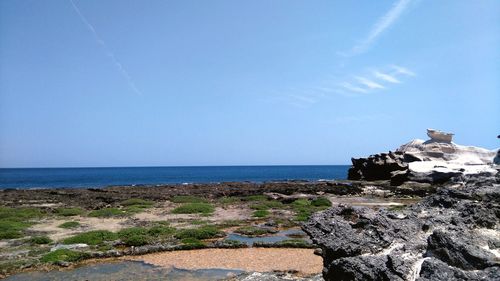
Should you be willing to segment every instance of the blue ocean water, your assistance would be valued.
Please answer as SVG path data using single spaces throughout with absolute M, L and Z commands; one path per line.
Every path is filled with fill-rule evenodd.
M 147 185 L 193 183 L 209 183 L 235 181 L 246 181 L 257 182 L 291 180 L 299 180 L 316 181 L 322 179 L 345 179 L 349 165 L 319 165 L 317 166 L 215 166 L 193 167 L 124 167 L 102 168 L 6 168 L 0 169 L 0 189 L 11 188 L 47 188 L 51 187 L 72 188 L 104 187 L 114 185 Z

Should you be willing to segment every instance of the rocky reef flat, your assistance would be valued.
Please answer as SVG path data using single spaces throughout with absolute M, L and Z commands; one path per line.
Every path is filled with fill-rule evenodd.
M 86 208 L 97 209 L 118 204 L 122 201 L 132 198 L 140 198 L 155 201 L 165 201 L 174 196 L 181 196 L 186 195 L 213 198 L 258 195 L 267 192 L 283 194 L 306 193 L 310 194 L 318 192 L 323 192 L 340 195 L 358 194 L 362 184 L 355 184 L 344 181 L 329 181 L 319 182 L 297 181 L 256 183 L 248 182 L 229 182 L 209 184 L 183 184 L 161 185 L 115 186 L 103 188 L 73 189 L 56 188 L 38 189 L 8 189 L 0 190 L 0 201 L 5 205 L 17 206 L 39 204 L 55 204 L 74 205 Z
M 5 276 L 24 271 L 65 268 L 72 269 L 88 259 L 102 259 L 132 257 L 136 260 L 142 260 L 141 255 L 155 253 L 160 257 L 163 253 L 183 258 L 173 251 L 191 250 L 194 256 L 199 249 L 235 251 L 239 249 L 263 249 L 252 257 L 265 259 L 263 252 L 285 251 L 289 257 L 297 256 L 286 271 L 295 272 L 289 276 L 304 279 L 304 273 L 313 274 L 309 270 L 314 268 L 316 275 L 321 272 L 321 258 L 312 254 L 315 247 L 305 233 L 300 230 L 300 225 L 312 214 L 340 204 L 348 203 L 354 206 L 364 206 L 376 209 L 383 208 L 400 208 L 419 200 L 419 196 L 409 195 L 398 195 L 396 190 L 391 190 L 389 182 L 339 181 L 325 181 L 315 182 L 292 181 L 263 183 L 234 182 L 230 183 L 150 186 L 118 186 L 99 189 L 58 189 L 4 190 L 0 192 L 0 199 L 3 205 L 0 209 L 0 272 Z M 216 255 L 208 255 L 212 258 L 211 265 L 225 266 Z M 309 254 L 294 254 L 301 248 Z M 283 271 L 284 267 L 273 267 L 272 270 Z M 277 276 L 269 275 L 270 280 L 279 280 Z M 309 266 L 312 260 L 316 261 L 316 267 Z M 260 271 L 271 270 L 267 266 Z M 253 278 L 251 274 L 244 278 Z M 268 260 L 267 265 L 274 265 Z

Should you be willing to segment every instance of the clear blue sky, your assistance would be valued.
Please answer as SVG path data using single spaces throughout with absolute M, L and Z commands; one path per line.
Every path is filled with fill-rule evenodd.
M 426 138 L 424 130 L 428 127 L 455 132 L 457 143 L 494 149 L 500 145 L 496 137 L 500 131 L 500 1 L 492 0 L 467 1 L 463 0 L 311 1 L 276 0 L 244 1 L 191 1 L 59 0 L 2 0 L 0 4 L 0 167 L 126 166 L 185 165 L 326 164 L 350 164 L 350 158 L 391 150 L 414 138 Z

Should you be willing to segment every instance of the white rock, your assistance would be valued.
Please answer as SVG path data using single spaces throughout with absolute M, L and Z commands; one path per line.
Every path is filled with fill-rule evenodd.
M 493 160 L 497 152 L 493 150 L 484 149 L 479 147 L 458 145 L 452 142 L 437 141 L 433 139 L 425 141 L 419 139 L 415 139 L 408 143 L 401 146 L 397 151 L 411 155 L 421 160 L 409 163 L 409 168 L 411 171 L 423 173 L 431 171 L 450 172 L 463 171 L 464 174 L 472 174 L 486 172 L 495 174 L 497 171 L 493 166 Z
M 436 141 L 450 143 L 452 142 L 452 139 L 454 134 L 452 133 L 448 133 L 437 130 L 431 129 L 427 129 L 427 134 L 431 139 L 432 141 Z

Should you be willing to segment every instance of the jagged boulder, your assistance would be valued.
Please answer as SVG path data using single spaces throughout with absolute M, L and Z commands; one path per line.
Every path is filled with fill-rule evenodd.
M 403 153 L 397 152 L 391 152 L 387 153 L 384 153 L 372 155 L 367 158 L 351 158 L 352 166 L 348 172 L 348 180 L 389 180 L 391 177 L 391 173 L 395 171 L 404 171 L 408 169 L 408 164 L 404 161 L 404 157 Z
M 326 280 L 493 280 L 500 280 L 499 262 L 500 236 L 500 176 L 482 175 L 473 175 L 462 178 L 465 182 L 461 188 L 442 188 L 435 194 L 427 197 L 420 202 L 403 210 L 395 211 L 383 209 L 377 211 L 367 208 L 353 208 L 349 206 L 341 205 L 313 215 L 308 222 L 303 225 L 303 230 L 312 238 L 313 242 L 321 247 L 324 265 L 323 276 Z

